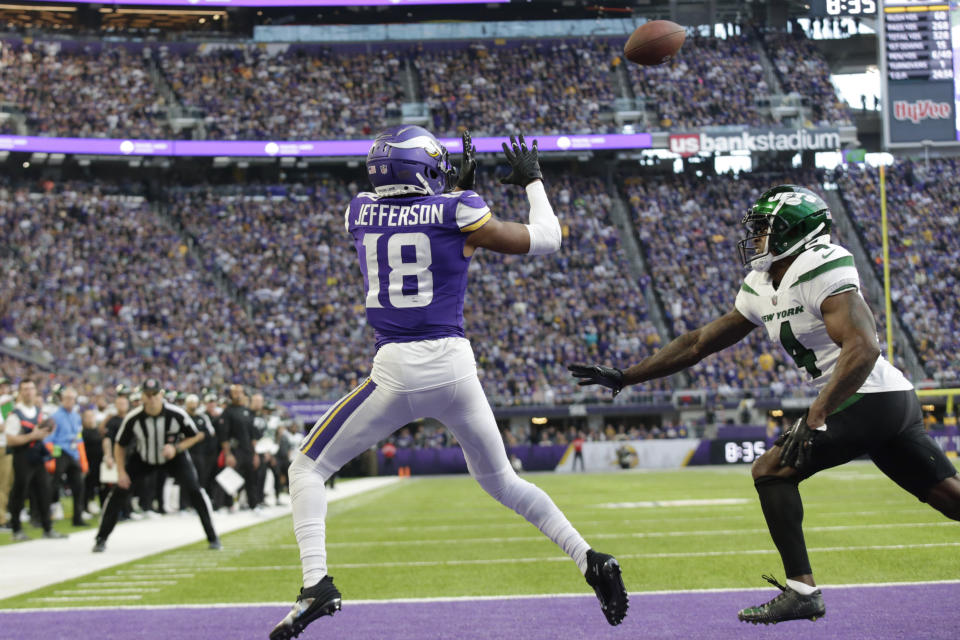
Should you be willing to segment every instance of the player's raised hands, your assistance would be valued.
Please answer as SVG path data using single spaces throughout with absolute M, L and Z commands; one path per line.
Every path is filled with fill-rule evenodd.
M 473 190 L 475 186 L 475 180 L 477 164 L 475 157 L 476 149 L 472 142 L 469 131 L 464 131 L 462 135 L 462 142 L 463 150 L 456 188 L 458 190 Z
M 511 173 L 500 180 L 501 184 L 513 184 L 524 187 L 535 181 L 543 178 L 538 159 L 538 145 L 537 140 L 533 140 L 532 147 L 528 148 L 521 133 L 518 141 L 514 136 L 510 136 L 512 150 L 506 143 L 502 144 L 504 154 L 511 167 Z
M 596 364 L 591 365 L 577 364 L 569 364 L 568 369 L 578 381 L 578 386 L 599 385 L 613 390 L 613 397 L 617 396 L 624 386 L 623 373 L 620 369 Z

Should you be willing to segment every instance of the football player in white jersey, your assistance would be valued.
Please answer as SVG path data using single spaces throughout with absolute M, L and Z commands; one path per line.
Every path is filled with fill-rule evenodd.
M 800 369 L 805 370 L 820 391 L 805 415 L 753 464 L 752 474 L 770 534 L 781 556 L 787 576 L 786 586 L 768 577 L 782 592 L 770 602 L 741 610 L 737 617 L 746 622 L 769 624 L 794 619 L 816 619 L 826 613 L 822 595 L 814 582 L 802 531 L 803 506 L 797 484 L 822 470 L 839 465 L 865 454 L 892 480 L 948 517 L 960 521 L 960 479 L 946 455 L 924 431 L 919 403 L 911 383 L 881 355 L 873 316 L 860 293 L 859 277 L 851 253 L 830 241 L 831 216 L 826 202 L 807 188 L 783 184 L 764 193 L 742 220 L 748 233 L 738 246 L 742 262 L 751 268 L 729 313 L 673 340 L 656 354 L 625 370 L 599 365 L 572 364 L 569 368 L 581 385 L 600 384 L 618 393 L 624 386 L 670 375 L 694 365 L 707 356 L 739 342 L 758 326 L 763 326 L 772 340 L 781 344 Z

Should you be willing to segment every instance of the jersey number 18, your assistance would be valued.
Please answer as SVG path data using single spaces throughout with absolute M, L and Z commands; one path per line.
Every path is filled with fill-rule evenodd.
M 365 304 L 367 308 L 385 308 L 380 300 L 381 284 L 379 257 L 381 247 L 386 244 L 387 270 L 384 274 L 388 281 L 388 293 L 389 305 L 394 308 L 413 308 L 428 306 L 433 301 L 433 275 L 429 268 L 432 262 L 432 254 L 429 236 L 422 232 L 389 234 L 375 233 L 366 233 L 362 240 L 365 250 L 368 286 Z M 404 293 L 404 279 L 416 277 L 416 293 Z M 412 247 L 413 261 L 403 261 L 403 247 Z M 407 254 L 409 259 L 411 253 L 408 249 Z

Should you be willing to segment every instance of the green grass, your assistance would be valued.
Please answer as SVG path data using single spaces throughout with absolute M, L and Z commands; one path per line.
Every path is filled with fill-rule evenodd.
M 435 478 L 418 478 L 332 505 L 327 527 L 329 568 L 342 592 L 351 599 L 589 592 L 574 564 L 532 526 L 488 497 L 468 476 Z M 547 491 L 594 548 L 620 556 L 625 582 L 631 591 L 728 587 L 763 587 L 762 572 L 784 577 L 782 567 L 769 538 L 746 466 L 645 473 L 526 476 Z M 870 464 L 857 463 L 821 474 L 803 484 L 806 537 L 816 578 L 824 584 L 956 579 L 954 559 L 960 557 L 958 527 L 893 484 Z M 87 583 L 167 574 L 168 585 L 149 585 L 160 591 L 143 594 L 142 604 L 288 601 L 298 592 L 300 577 L 299 558 L 290 518 L 283 518 L 224 535 L 225 551 L 211 554 L 199 543 L 0 602 L 0 608 L 38 606 L 34 598 L 54 595 L 56 590 L 82 590 Z M 602 508 L 603 503 L 692 499 L 742 498 L 749 502 L 727 506 Z

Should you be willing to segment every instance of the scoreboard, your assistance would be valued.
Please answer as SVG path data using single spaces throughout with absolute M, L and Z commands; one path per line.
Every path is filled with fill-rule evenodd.
M 953 145 L 960 144 L 960 1 L 900 0 L 885 0 L 882 4 L 879 44 L 884 97 L 884 138 L 887 147 L 905 147 Z

